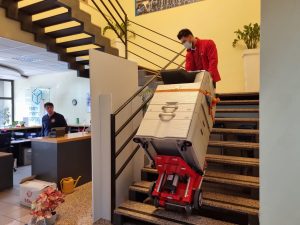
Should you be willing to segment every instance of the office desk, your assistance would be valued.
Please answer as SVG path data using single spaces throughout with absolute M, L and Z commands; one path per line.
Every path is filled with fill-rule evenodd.
M 74 133 L 68 134 L 63 137 L 54 138 L 44 137 L 31 139 L 32 143 L 32 175 L 37 175 L 37 179 L 39 179 L 51 182 L 55 182 L 59 187 L 59 183 L 62 178 L 69 177 L 77 178 L 79 176 L 83 176 L 78 183 L 78 185 L 81 185 L 90 181 L 91 181 L 91 135 L 80 132 L 78 133 Z

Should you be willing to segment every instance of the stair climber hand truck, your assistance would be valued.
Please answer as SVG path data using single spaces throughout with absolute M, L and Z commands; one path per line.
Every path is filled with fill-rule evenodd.
M 202 192 L 201 188 L 206 166 L 205 158 L 208 145 L 209 137 L 214 121 L 215 107 L 219 99 L 215 98 L 214 88 L 212 82 L 211 75 L 205 71 L 201 71 L 197 73 L 191 74 L 181 71 L 170 71 L 161 73 L 165 85 L 158 85 L 153 97 L 136 135 L 133 140 L 140 145 L 144 149 L 146 154 L 158 171 L 158 179 L 150 185 L 149 194 L 152 199 L 156 207 L 172 208 L 176 207 L 183 208 L 189 216 L 193 209 L 198 210 L 202 203 Z M 183 77 L 188 77 L 189 83 L 185 83 L 186 79 Z M 172 85 L 170 80 L 176 80 Z M 191 76 L 194 76 L 191 82 Z

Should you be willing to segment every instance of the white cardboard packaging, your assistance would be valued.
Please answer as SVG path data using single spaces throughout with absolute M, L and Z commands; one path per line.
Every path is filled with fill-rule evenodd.
M 25 206 L 30 207 L 31 207 L 32 202 L 36 200 L 38 196 L 45 188 L 50 187 L 57 188 L 57 187 L 56 183 L 52 183 L 35 179 L 34 175 L 33 177 L 26 178 L 21 181 L 20 184 L 20 203 Z

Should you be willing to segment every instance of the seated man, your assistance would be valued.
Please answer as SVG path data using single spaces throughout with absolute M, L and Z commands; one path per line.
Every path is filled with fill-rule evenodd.
M 48 102 L 44 104 L 44 107 L 47 113 L 47 114 L 43 116 L 42 121 L 42 127 L 41 136 L 48 136 L 52 128 L 59 127 L 66 127 L 66 131 L 67 129 L 67 123 L 63 115 L 60 114 L 55 112 L 53 103 L 49 102 Z
M 186 63 L 185 67 L 188 72 L 192 71 L 205 70 L 211 73 L 214 86 L 216 89 L 216 82 L 221 81 L 220 75 L 218 69 L 218 58 L 217 49 L 214 41 L 210 40 L 205 40 L 194 37 L 191 31 L 187 29 L 182 29 L 177 36 L 178 38 L 187 50 L 186 59 Z

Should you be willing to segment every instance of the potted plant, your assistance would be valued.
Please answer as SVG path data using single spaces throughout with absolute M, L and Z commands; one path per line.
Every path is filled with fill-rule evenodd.
M 64 202 L 64 197 L 62 193 L 56 189 L 52 187 L 49 187 L 44 190 L 32 204 L 31 207 L 31 215 L 33 216 L 31 221 L 31 225 L 53 225 L 55 222 L 57 218 L 56 208 L 62 203 Z
M 137 37 L 136 36 L 135 32 L 131 31 L 133 30 L 128 29 L 129 26 L 131 26 L 130 22 L 128 21 L 124 23 L 125 22 L 123 22 L 118 25 L 113 19 L 108 17 L 110 24 L 104 27 L 103 31 L 103 35 L 105 35 L 110 29 L 110 31 L 114 31 L 115 30 L 118 34 L 116 38 L 112 41 L 113 46 L 119 49 L 119 55 L 123 57 L 125 57 L 125 46 L 121 39 L 125 40 L 124 39 L 125 35 L 126 27 L 127 26 L 128 39 L 133 38 Z
M 254 24 L 250 23 L 249 25 L 245 25 L 243 30 L 238 29 L 238 30 L 234 32 L 236 34 L 236 38 L 233 42 L 233 47 L 237 47 L 238 43 L 243 42 L 246 47 L 243 53 L 244 68 L 245 86 L 245 91 L 250 92 L 255 92 L 259 91 L 260 67 L 260 52 L 259 48 L 260 36 L 260 25 L 257 23 Z

